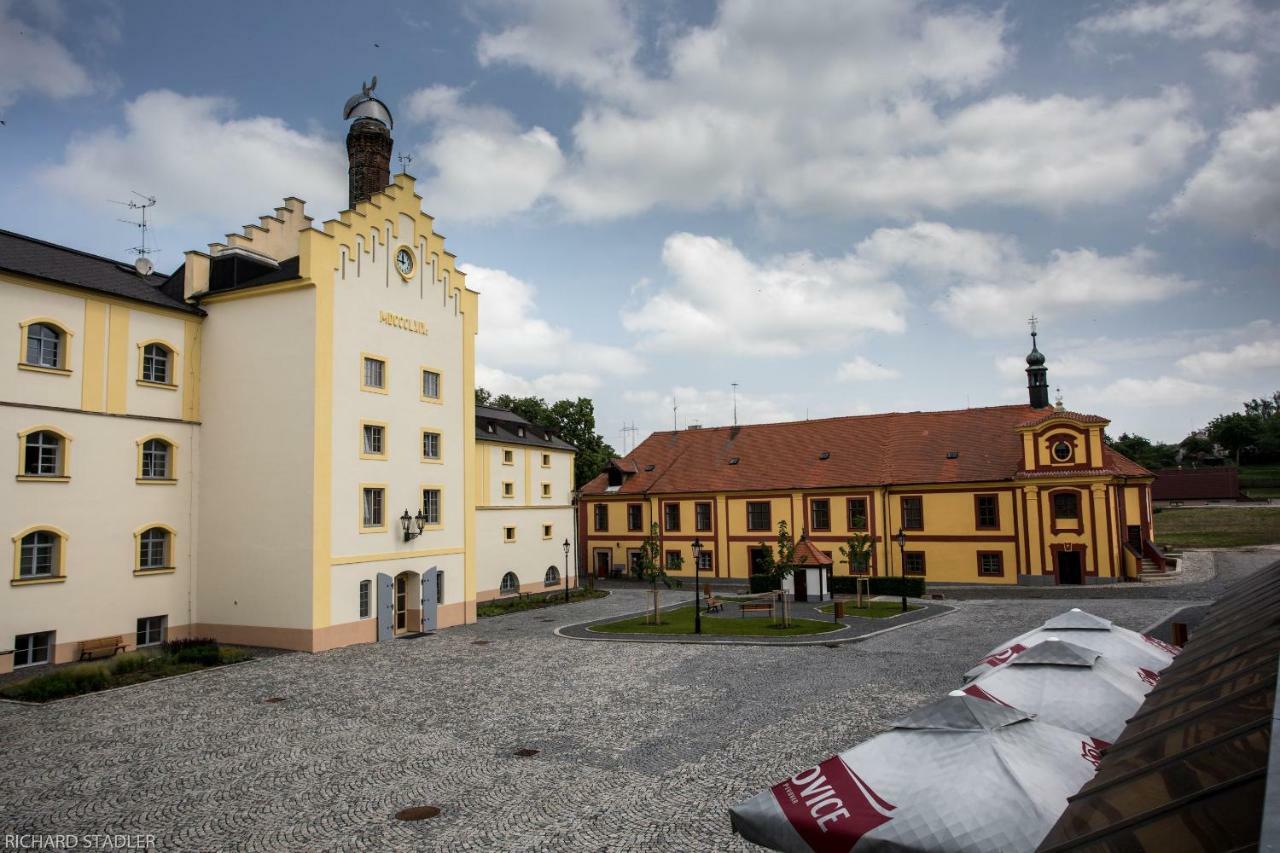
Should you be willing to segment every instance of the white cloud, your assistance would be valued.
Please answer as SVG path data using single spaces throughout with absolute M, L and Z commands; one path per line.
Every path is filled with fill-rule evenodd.
M 1179 359 L 1177 363 L 1178 367 L 1195 376 L 1202 377 L 1231 375 L 1246 371 L 1280 368 L 1280 340 L 1272 339 L 1240 344 L 1227 351 L 1202 351 L 1190 354 Z
M 1069 353 L 1061 354 L 1055 353 L 1046 363 L 1054 377 L 1075 378 L 1098 376 L 1107 372 L 1105 365 L 1095 359 Z M 1007 356 L 996 359 L 995 367 L 1002 375 L 1012 378 L 1024 378 L 1027 366 L 1024 356 Z
M 1102 34 L 1120 34 L 1136 36 L 1161 35 L 1180 40 L 1219 38 L 1237 38 L 1246 35 L 1257 12 L 1248 0 L 1164 0 L 1164 2 L 1137 2 L 1120 9 L 1086 19 L 1078 25 L 1084 32 Z
M 558 399 L 588 393 L 602 384 L 602 376 L 635 377 L 644 371 L 644 363 L 629 351 L 618 347 L 576 340 L 568 328 L 554 326 L 539 315 L 534 286 L 504 271 L 465 264 L 460 267 L 466 273 L 468 286 L 481 293 L 482 310 L 477 338 L 477 384 L 496 393 L 537 394 Z
M 878 3 L 812 2 L 802 16 L 786 5 L 722 0 L 711 23 L 660 37 L 657 61 L 639 64 L 637 27 L 619 2 L 549 1 L 518 3 L 478 44 L 480 62 L 517 64 L 582 90 L 586 100 L 561 162 L 559 141 L 549 136 L 521 147 L 513 129 L 488 132 L 488 147 L 460 139 L 452 156 L 436 163 L 445 184 L 466 180 L 455 173 L 484 171 L 477 157 L 462 156 L 474 146 L 491 159 L 511 155 L 524 182 L 500 204 L 478 203 L 498 216 L 553 198 L 575 219 L 604 219 L 632 215 L 662 206 L 696 210 L 749 207 L 804 214 L 905 216 L 978 204 L 1022 206 L 1051 211 L 1109 203 L 1152 185 L 1184 166 L 1186 155 L 1203 137 L 1184 91 L 1174 88 L 1146 98 L 990 97 L 947 112 L 956 97 L 981 92 L 1011 63 L 1003 13 L 931 6 L 918 2 Z
M 1085 406 L 1085 410 L 1106 411 L 1108 407 L 1126 408 L 1143 407 L 1179 408 L 1198 401 L 1217 400 L 1236 400 L 1238 393 L 1215 386 L 1170 376 L 1159 376 L 1150 378 L 1121 378 L 1101 387 L 1091 386 L 1082 387 L 1076 394 Z M 1068 408 L 1078 408 L 1072 405 L 1068 402 Z
M 1261 63 L 1257 55 L 1249 52 L 1226 50 L 1209 50 L 1204 53 L 1203 58 L 1207 66 L 1223 80 L 1228 86 L 1233 87 L 1233 94 L 1237 100 L 1248 100 L 1251 96 Z
M 61 192 L 97 206 L 105 199 L 129 197 L 133 189 L 156 194 L 161 202 L 154 210 L 157 223 L 180 221 L 210 229 L 210 242 L 274 209 L 286 195 L 305 196 L 313 212 L 336 211 L 346 207 L 346 158 L 339 143 L 295 130 L 276 117 L 235 118 L 233 101 L 215 97 L 186 96 L 165 90 L 150 91 L 125 104 L 123 128 L 104 128 L 73 139 L 68 145 L 62 162 L 39 173 L 42 181 Z
M 10 3 L 0 0 L 0 107 L 8 107 L 25 94 L 35 94 L 57 99 L 88 95 L 94 91 L 94 83 L 89 73 L 56 38 L 43 30 L 58 26 L 66 16 L 60 6 L 36 7 L 37 23 L 22 22 L 10 14 Z
M 1220 231 L 1251 237 L 1275 248 L 1280 248 L 1280 105 L 1245 113 L 1219 134 L 1216 146 L 1208 162 L 1188 180 L 1176 197 L 1158 214 L 1158 218 L 1184 218 Z
M 640 337 L 640 345 L 647 348 L 729 352 L 744 355 L 794 355 L 817 348 L 836 349 L 867 331 L 900 332 L 905 328 L 903 291 L 896 284 L 879 280 L 869 266 L 852 255 L 824 260 L 806 252 L 769 258 L 759 263 L 750 260 L 728 240 L 677 232 L 664 241 L 663 260 L 673 279 L 673 287 L 648 296 L 640 306 L 622 313 L 623 326 Z
M 881 381 L 899 378 L 901 374 L 898 370 L 884 366 L 869 360 L 865 356 L 858 355 L 853 360 L 842 363 L 836 371 L 835 380 L 842 382 Z
M 674 414 L 680 430 L 694 424 L 706 427 L 727 426 L 733 424 L 735 396 L 732 389 L 703 389 L 687 386 L 679 386 L 667 393 L 644 389 L 623 392 L 622 399 L 626 404 L 627 420 L 636 422 L 641 428 L 640 437 L 653 430 L 671 430 L 673 426 L 673 401 L 679 407 Z M 757 394 L 739 389 L 736 395 L 737 419 L 738 424 L 768 423 L 793 420 L 799 417 L 789 394 Z
M 418 157 L 432 167 L 422 189 L 435 214 L 461 220 L 490 220 L 532 207 L 563 169 L 564 158 L 555 137 L 541 126 L 521 129 L 512 115 L 492 106 L 464 103 L 460 89 L 438 85 L 416 90 L 405 101 L 404 115 L 409 122 L 432 124 L 432 135 L 418 150 Z

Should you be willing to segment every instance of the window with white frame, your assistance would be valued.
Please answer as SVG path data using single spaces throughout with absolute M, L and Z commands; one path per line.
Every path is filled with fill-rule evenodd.
M 427 399 L 434 400 L 440 399 L 440 391 L 441 377 L 439 373 L 435 371 L 424 369 L 422 372 L 422 396 Z
M 24 439 L 23 458 L 23 476 L 61 476 L 63 472 L 64 449 L 65 439 L 57 433 L 47 430 L 40 430 L 26 434 Z
M 173 351 L 160 343 L 150 343 L 143 347 L 141 377 L 143 381 L 170 385 L 171 381 Z
M 359 595 L 358 599 L 359 613 L 359 618 L 364 619 L 369 618 L 371 611 L 371 581 L 364 580 L 359 583 Z
M 142 448 L 141 455 L 140 478 L 145 479 L 171 479 L 171 461 L 172 445 L 163 439 L 154 438 L 144 442 Z
M 439 525 L 441 522 L 441 490 L 437 488 L 428 488 L 423 490 L 423 503 L 422 510 L 425 520 L 425 525 Z
M 711 571 L 713 568 L 713 553 L 709 550 L 702 550 L 698 556 L 698 567 L 699 571 Z
M 167 616 L 155 616 L 149 617 L 137 618 L 136 643 L 138 647 L 158 645 L 165 641 L 167 625 Z
M 46 631 L 14 636 L 14 668 L 50 663 L 51 650 L 54 644 L 54 632 Z
M 61 546 L 60 537 L 55 532 L 47 530 L 35 530 L 23 536 L 20 543 L 18 580 L 56 577 L 59 566 L 58 550 Z
M 385 390 L 386 384 L 386 364 L 384 360 L 366 355 L 363 359 L 363 387 L 371 389 Z
M 363 427 L 363 451 L 365 455 L 378 456 L 385 456 L 385 427 L 381 425 L 365 423 Z
M 366 528 L 379 528 L 384 526 L 384 505 L 385 489 L 378 487 L 364 487 L 362 491 L 362 526 Z
M 434 432 L 428 432 L 424 431 L 422 434 L 422 458 L 430 460 L 439 460 L 441 457 L 441 434 Z
M 508 571 L 503 576 L 500 583 L 500 594 L 512 594 L 519 591 L 519 580 L 515 573 Z
M 143 571 L 170 568 L 170 532 L 163 527 L 154 527 L 143 531 L 139 538 L 139 549 L 138 570 Z
M 55 326 L 45 323 L 33 323 L 27 327 L 26 354 L 26 364 L 55 369 L 62 368 L 65 349 L 64 344 L 64 333 Z
M 544 586 L 554 586 L 560 583 L 560 573 L 557 567 L 552 565 L 547 568 L 544 577 Z

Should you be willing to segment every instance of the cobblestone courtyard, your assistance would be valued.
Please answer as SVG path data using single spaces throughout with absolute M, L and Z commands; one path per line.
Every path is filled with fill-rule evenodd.
M 961 673 L 992 646 L 1077 603 L 1069 600 L 958 601 L 955 613 L 837 648 L 716 647 L 577 641 L 553 636 L 554 626 L 643 609 L 643 594 L 621 590 L 598 601 L 489 619 L 430 637 L 348 648 L 318 655 L 295 654 L 37 708 L 0 703 L 0 833 L 155 833 L 161 850 L 735 850 L 748 846 L 730 834 L 726 808 L 771 782 L 867 738 L 901 714 L 956 686 Z M 1143 629 L 1199 597 L 1089 599 L 1080 605 L 1130 628 Z M 406 824 L 393 818 L 398 809 L 419 804 L 438 804 L 443 814 L 432 820 Z M 540 750 L 535 757 L 515 757 L 519 748 Z

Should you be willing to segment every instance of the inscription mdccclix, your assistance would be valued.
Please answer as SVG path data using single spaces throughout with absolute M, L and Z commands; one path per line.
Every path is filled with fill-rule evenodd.
M 384 324 L 418 334 L 427 335 L 428 331 L 426 324 L 422 321 L 410 318 L 387 311 L 379 311 L 379 321 Z

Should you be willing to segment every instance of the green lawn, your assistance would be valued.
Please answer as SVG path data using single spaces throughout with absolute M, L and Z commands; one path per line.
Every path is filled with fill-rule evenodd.
M 765 617 L 725 617 L 711 616 L 704 613 L 702 617 L 703 634 L 713 636 L 742 636 L 783 637 L 825 633 L 843 627 L 833 623 L 802 619 L 795 619 L 789 628 L 776 627 L 772 619 Z M 606 633 L 689 635 L 693 633 L 694 616 L 692 606 L 686 606 L 661 613 L 662 625 L 646 624 L 647 615 L 643 615 L 615 622 L 593 626 L 588 630 Z
M 1280 544 L 1280 507 L 1255 508 L 1225 506 L 1167 508 L 1155 516 L 1156 541 L 1163 547 L 1182 548 L 1204 548 Z
M 901 602 L 872 602 L 861 608 L 856 608 L 850 603 L 846 605 L 845 615 L 870 618 L 884 618 L 902 615 Z M 833 613 L 833 604 L 825 604 L 818 608 L 822 613 Z M 921 609 L 919 605 L 908 604 L 908 612 Z

